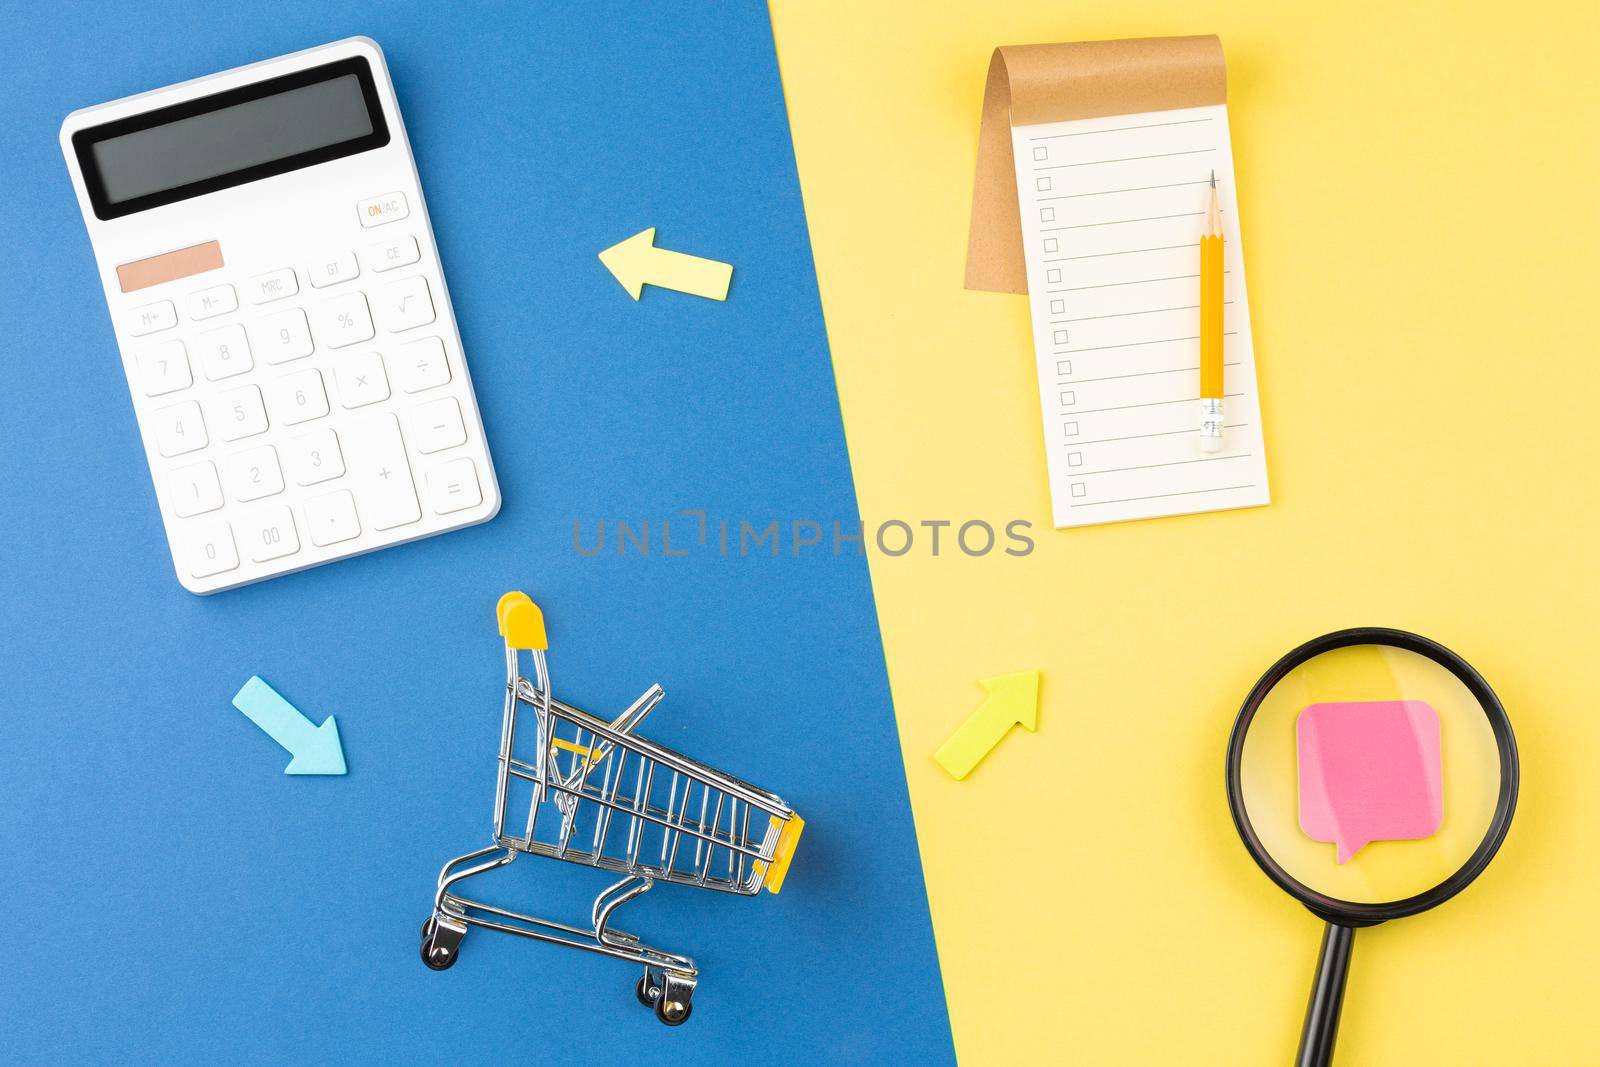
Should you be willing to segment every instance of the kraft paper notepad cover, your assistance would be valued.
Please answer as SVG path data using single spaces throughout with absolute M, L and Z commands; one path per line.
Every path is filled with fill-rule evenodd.
M 1029 295 L 1055 527 L 1065 527 L 1263 505 L 1269 498 L 1227 110 L 1224 58 L 1216 36 L 1005 47 L 994 51 L 986 86 L 968 252 L 966 287 Z M 1213 171 L 1222 205 L 1225 246 L 1224 380 L 1226 425 L 1223 451 L 1209 455 L 1199 449 L 1196 416 L 1199 387 L 1199 240 Z

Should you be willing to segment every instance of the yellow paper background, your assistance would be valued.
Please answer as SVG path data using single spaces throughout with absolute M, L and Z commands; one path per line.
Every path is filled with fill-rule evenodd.
M 1600 747 L 1593 682 L 1600 604 L 1600 351 L 1593 310 L 1600 285 L 1600 8 L 1593 4 L 1210 3 L 1128 0 L 1115 3 L 775 0 L 774 25 L 856 483 L 866 519 L 1032 519 L 1038 548 L 1026 558 L 912 554 L 870 561 L 958 1054 L 964 1063 L 1283 1064 L 1294 1051 L 1319 935 L 1318 922 L 1271 886 L 1237 841 L 1224 804 L 1222 757 L 1231 719 L 1250 684 L 1284 650 L 1322 631 L 1366 623 L 1416 629 L 1457 649 L 1488 677 L 1511 712 L 1525 764 L 1522 803 L 1505 849 L 1479 882 L 1438 911 L 1358 933 L 1338 1061 L 1366 1065 L 1592 1062 L 1595 960 L 1600 954 L 1600 807 L 1593 788 Z M 1053 532 L 1025 298 L 961 289 L 981 90 L 991 48 L 1003 44 L 1210 32 L 1223 39 L 1273 503 L 1262 509 Z M 1013 733 L 965 783 L 948 780 L 929 754 L 982 698 L 976 678 L 1027 668 L 1043 670 L 1039 734 Z

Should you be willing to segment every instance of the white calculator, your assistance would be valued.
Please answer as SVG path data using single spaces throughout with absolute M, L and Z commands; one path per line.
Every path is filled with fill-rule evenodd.
M 61 140 L 100 271 L 178 579 L 190 592 L 209 593 L 489 520 L 498 512 L 500 496 L 420 184 L 382 52 L 371 39 L 353 38 L 75 112 L 62 125 Z

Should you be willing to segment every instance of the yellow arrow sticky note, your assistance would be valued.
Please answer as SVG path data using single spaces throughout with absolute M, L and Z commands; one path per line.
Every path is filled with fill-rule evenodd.
M 598 253 L 600 260 L 636 301 L 640 299 L 643 287 L 647 284 L 721 301 L 726 299 L 733 269 L 729 264 L 656 247 L 654 243 L 655 231 L 653 226 Z
M 1020 725 L 1031 732 L 1037 730 L 1039 671 L 1029 670 L 979 680 L 979 684 L 989 695 L 949 737 L 934 754 L 934 758 L 953 778 L 962 779 L 1001 741 L 1014 725 Z

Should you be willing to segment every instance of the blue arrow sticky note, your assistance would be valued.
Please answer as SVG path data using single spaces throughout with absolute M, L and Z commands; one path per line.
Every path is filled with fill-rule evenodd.
M 296 708 L 257 676 L 252 676 L 231 701 L 234 706 L 290 753 L 293 757 L 284 772 L 291 775 L 342 775 L 347 772 L 336 721 L 331 715 L 319 726 L 315 726 Z

